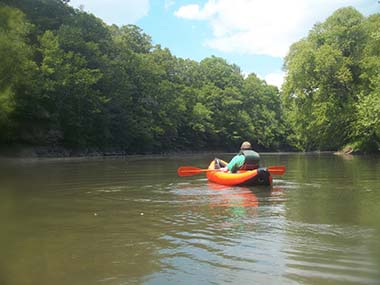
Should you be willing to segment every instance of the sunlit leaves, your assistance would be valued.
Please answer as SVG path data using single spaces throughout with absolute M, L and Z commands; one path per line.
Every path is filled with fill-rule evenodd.
M 323 23 L 316 25 L 310 32 L 308 37 L 292 45 L 285 62 L 285 67 L 287 71 L 287 77 L 284 85 L 283 100 L 286 115 L 293 132 L 289 138 L 292 143 L 305 150 L 319 149 L 324 150 L 332 150 L 342 147 L 350 141 L 356 128 L 358 118 L 363 116 L 355 112 L 364 112 L 366 106 L 364 97 L 373 91 L 376 85 L 379 69 L 379 56 L 374 54 L 373 41 L 376 41 L 376 22 L 375 17 L 364 18 L 359 12 L 352 8 L 344 8 L 338 10 Z M 359 93 L 362 98 L 359 103 Z

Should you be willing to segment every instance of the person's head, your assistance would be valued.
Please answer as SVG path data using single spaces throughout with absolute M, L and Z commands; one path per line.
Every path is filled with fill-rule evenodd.
M 243 150 L 249 150 L 253 147 L 251 147 L 251 143 L 247 141 L 244 141 L 242 144 L 240 149 Z

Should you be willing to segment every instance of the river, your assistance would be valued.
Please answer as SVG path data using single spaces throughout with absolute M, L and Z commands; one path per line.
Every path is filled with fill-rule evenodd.
M 141 156 L 98 158 L 47 159 L 0 159 L 0 285 L 119 284 L 356 284 L 380 284 L 380 158 L 369 156 L 338 156 L 331 154 L 284 154 L 262 154 L 262 161 L 265 166 L 285 165 L 288 171 L 282 176 L 274 176 L 273 187 L 227 187 L 209 183 L 203 174 L 180 178 L 176 172 L 178 167 L 187 165 L 206 168 L 215 154 L 175 156 Z M 230 159 L 233 154 L 217 154 L 219 158 Z

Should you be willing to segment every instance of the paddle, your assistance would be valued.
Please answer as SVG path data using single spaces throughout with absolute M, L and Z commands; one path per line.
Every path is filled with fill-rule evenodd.
M 286 167 L 284 166 L 272 166 L 267 168 L 269 172 L 273 175 L 281 175 L 285 174 L 286 170 Z
M 203 169 L 195 167 L 189 166 L 182 166 L 184 167 L 179 167 L 177 171 L 179 176 L 192 176 L 203 172 L 220 171 L 217 169 Z M 284 166 L 272 166 L 267 168 L 269 172 L 273 175 L 282 175 L 285 173 L 286 169 L 286 167 Z
M 195 167 L 189 166 L 182 166 L 184 167 L 179 167 L 177 171 L 179 176 L 191 176 L 202 173 L 203 172 L 218 171 L 218 169 L 203 169 Z

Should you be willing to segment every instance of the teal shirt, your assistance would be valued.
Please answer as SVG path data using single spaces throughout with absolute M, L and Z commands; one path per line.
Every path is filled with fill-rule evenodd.
M 235 156 L 234 156 L 230 162 L 228 163 L 227 167 L 229 171 L 230 172 L 234 173 L 244 164 L 245 160 L 245 156 L 243 154 L 239 154 Z

